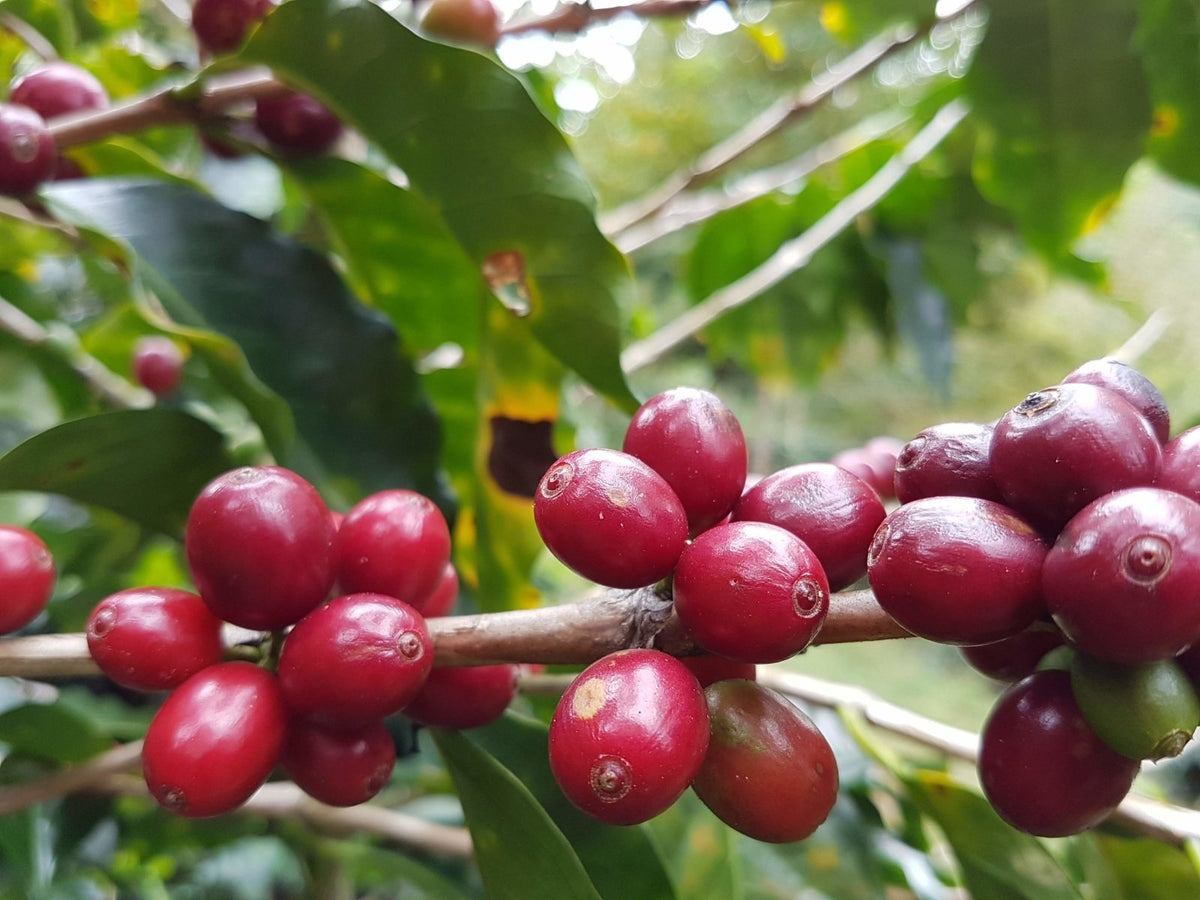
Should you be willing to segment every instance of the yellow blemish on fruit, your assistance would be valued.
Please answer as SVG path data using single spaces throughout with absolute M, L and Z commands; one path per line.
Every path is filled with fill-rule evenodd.
M 604 680 L 599 678 L 590 678 L 579 686 L 572 697 L 572 711 L 576 717 L 586 720 L 591 719 L 603 709 L 607 702 L 607 689 Z

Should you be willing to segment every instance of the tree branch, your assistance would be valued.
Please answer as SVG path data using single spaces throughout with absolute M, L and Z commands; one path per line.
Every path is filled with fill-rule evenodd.
M 944 106 L 916 136 L 865 183 L 842 199 L 834 208 L 798 237 L 781 245 L 775 253 L 756 269 L 714 293 L 654 333 L 629 345 L 622 354 L 622 366 L 628 374 L 653 362 L 727 313 L 745 304 L 805 266 L 816 252 L 830 242 L 860 215 L 882 200 L 910 169 L 933 150 L 966 116 L 968 108 L 963 101 L 955 100 Z
M 0 27 L 19 38 L 28 48 L 41 57 L 45 61 L 53 61 L 59 58 L 57 50 L 51 42 L 39 31 L 20 17 L 7 10 L 0 10 Z

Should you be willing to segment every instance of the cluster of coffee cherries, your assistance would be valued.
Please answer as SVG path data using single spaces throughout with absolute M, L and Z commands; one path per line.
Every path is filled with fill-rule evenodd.
M 901 505 L 888 515 L 870 546 L 867 578 L 881 606 L 906 629 L 925 638 L 962 647 L 966 660 L 985 674 L 1013 683 L 997 702 L 983 730 L 979 766 L 980 783 L 993 807 L 1016 828 L 1041 836 L 1061 836 L 1085 830 L 1105 818 L 1127 794 L 1142 762 L 1179 754 L 1200 721 L 1194 678 L 1200 663 L 1200 429 L 1170 437 L 1168 408 L 1156 387 L 1137 369 L 1107 358 L 1085 363 L 1055 385 L 1033 392 L 994 423 L 947 423 L 923 430 L 899 454 L 893 483 Z
M 747 490 L 747 451 L 744 433 L 732 412 L 712 392 L 678 387 L 650 398 L 632 417 L 621 449 L 583 448 L 560 458 L 544 475 L 534 497 L 534 519 L 547 548 L 568 567 L 601 586 L 651 591 L 671 600 L 680 625 L 706 655 L 679 659 L 654 649 L 627 650 L 602 658 L 581 673 L 559 703 L 550 730 L 550 763 L 559 785 L 576 806 L 604 821 L 621 824 L 643 821 L 671 806 L 689 785 L 721 819 L 749 836 L 768 841 L 793 841 L 808 836 L 829 814 L 837 793 L 837 765 L 825 739 L 800 709 L 753 681 L 755 664 L 777 662 L 804 650 L 816 638 L 828 611 L 831 594 L 864 576 L 869 542 L 886 513 L 879 495 L 861 479 L 830 462 L 796 465 L 766 476 Z
M 143 772 L 150 791 L 163 807 L 182 816 L 203 817 L 227 812 L 242 804 L 278 767 L 308 794 L 330 805 L 355 805 L 373 797 L 390 779 L 396 751 L 384 718 L 400 711 L 418 723 L 450 728 L 477 727 L 501 715 L 515 694 L 517 670 L 512 665 L 437 670 L 426 618 L 449 613 L 458 595 L 458 580 L 450 560 L 451 540 L 445 518 L 429 498 L 407 489 L 385 490 L 366 497 L 341 516 L 331 512 L 313 485 L 282 466 L 235 469 L 211 481 L 195 499 L 186 522 L 185 549 L 196 591 L 152 586 L 122 590 L 102 600 L 90 614 L 86 631 L 91 654 L 105 675 L 129 689 L 170 692 L 151 720 L 143 748 Z M 223 640 L 224 622 L 267 636 L 229 649 Z

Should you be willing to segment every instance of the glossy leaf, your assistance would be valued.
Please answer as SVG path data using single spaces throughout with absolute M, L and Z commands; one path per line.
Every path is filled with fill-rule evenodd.
M 1164 170 L 1180 178 L 1200 183 L 1200 93 L 1196 90 L 1200 81 L 1200 3 L 1195 0 L 1139 0 L 1136 44 L 1145 67 L 1154 108 L 1147 151 Z
M 1094 839 L 1103 857 L 1111 868 L 1113 878 L 1125 897 L 1140 900 L 1175 900 L 1179 898 L 1200 896 L 1200 874 L 1194 861 L 1185 851 L 1163 842 L 1144 838 L 1125 838 L 1104 834 L 1095 834 Z
M 650 824 L 673 874 L 681 900 L 743 900 L 742 860 L 739 854 L 738 835 L 713 815 L 699 800 L 692 791 L 688 791 L 669 809 L 652 820 Z
M 60 704 L 26 704 L 0 713 L 0 743 L 8 745 L 10 751 L 43 760 L 64 763 L 81 762 L 112 746 L 110 740 L 79 714 Z

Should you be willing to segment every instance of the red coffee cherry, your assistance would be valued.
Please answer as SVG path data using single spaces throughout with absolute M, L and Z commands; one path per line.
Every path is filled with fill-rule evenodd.
M 1062 379 L 1062 383 L 1085 383 L 1109 390 L 1121 396 L 1129 402 L 1146 418 L 1160 442 L 1164 443 L 1169 439 L 1170 427 L 1169 411 L 1164 397 L 1154 384 L 1142 373 L 1135 368 L 1110 357 L 1085 362 Z
M 0 525 L 0 634 L 7 634 L 18 630 L 31 622 L 46 608 L 54 588 L 56 576 L 53 556 L 41 538 L 27 529 L 11 525 Z
M 171 693 L 155 715 L 146 734 L 142 754 L 144 779 L 155 799 L 168 811 L 191 818 L 212 816 L 231 811 L 248 799 L 266 780 L 280 759 L 287 727 L 287 713 L 276 676 L 247 662 L 233 661 L 209 667 L 196 674 Z
M 704 690 L 711 722 L 709 749 L 692 785 L 698 797 L 720 819 L 734 829 L 757 840 L 778 843 L 796 842 L 809 836 L 826 820 L 837 800 L 839 779 L 837 762 L 830 745 L 811 719 L 785 698 L 751 681 L 726 679 Z
M 709 720 L 703 693 L 694 676 L 677 659 L 655 650 L 635 649 L 613 653 L 587 667 L 564 693 L 552 719 L 549 732 L 549 761 L 554 777 L 568 799 L 581 810 L 608 824 L 627 825 L 646 821 L 670 807 L 689 785 L 702 763 L 709 740 Z
M 492 0 L 432 0 L 421 19 L 421 29 L 432 35 L 453 41 L 493 48 L 500 36 L 500 16 Z
M 89 652 L 105 675 L 118 684 L 135 690 L 150 691 L 168 690 L 181 684 L 192 675 L 222 660 L 221 624 L 197 594 L 169 587 L 138 587 L 117 592 L 100 601 L 89 616 L 86 629 Z
M 868 578 L 879 604 L 902 626 L 918 636 L 944 643 L 966 645 L 990 643 L 1016 634 L 1032 624 L 1046 610 L 1041 596 L 1040 573 L 1047 548 L 1033 527 L 1006 506 L 974 497 L 932 497 L 905 504 L 890 514 L 873 539 L 868 560 Z
M 703 654 L 678 658 L 691 671 L 703 688 L 722 680 L 737 679 L 755 681 L 757 677 L 757 665 L 714 655 Z
M 244 42 L 250 28 L 266 16 L 273 4 L 270 0 L 195 0 L 192 11 L 192 28 L 201 47 L 214 55 L 227 53 L 239 49 Z
M 829 608 L 829 585 L 816 555 L 794 534 L 777 526 L 759 522 L 734 522 L 714 527 L 698 536 L 682 553 L 673 581 L 674 604 L 679 619 L 699 645 L 709 652 L 746 662 L 769 663 L 788 658 L 808 646 L 817 635 Z
M 364 593 L 338 597 L 304 617 L 287 636 L 279 660 L 278 675 L 289 709 L 313 723 L 339 729 L 360 727 L 403 708 L 416 696 L 432 669 L 433 646 L 423 618 L 409 605 L 388 596 Z
M 453 563 L 447 561 L 440 580 L 431 593 L 422 599 L 411 604 L 426 618 L 440 617 L 451 614 L 456 604 L 460 591 L 460 580 Z
M 326 598 L 333 583 L 332 548 L 333 531 L 327 507 L 314 487 L 294 472 L 277 466 L 245 467 L 221 475 L 206 486 L 191 506 L 185 532 L 186 551 L 195 585 L 212 612 L 221 619 L 246 628 L 275 631 L 294 623 Z
M 1162 466 L 1162 447 L 1146 419 L 1122 396 L 1087 383 L 1069 383 L 1034 392 L 1000 419 L 995 427 L 990 454 L 993 475 L 1007 504 L 1049 536 L 1054 536 L 1071 517 L 1090 502 L 1111 491 L 1154 483 Z
M 257 99 L 255 113 L 255 124 L 264 137 L 279 151 L 301 155 L 315 155 L 324 153 L 331 149 L 343 133 L 343 125 L 337 116 L 314 97 L 300 92 L 292 91 Z
M 766 476 L 746 492 L 737 503 L 732 514 L 732 521 L 757 521 L 770 523 L 786 529 L 804 541 L 818 558 L 832 590 L 841 590 L 865 575 L 867 551 L 873 536 L 887 514 L 878 493 L 860 479 L 841 467 L 826 463 L 812 463 L 792 466 Z
M 502 664 L 489 666 L 438 668 L 431 672 L 417 695 L 404 709 L 404 714 L 418 723 L 433 727 L 451 729 L 467 729 L 481 727 L 499 718 L 516 696 L 519 670 L 517 665 Z
M 134 346 L 132 357 L 132 369 L 135 380 L 158 398 L 168 395 L 177 389 L 182 380 L 184 359 L 183 353 L 172 339 L 163 336 L 151 335 L 139 339 Z
M 1110 814 L 1127 794 L 1139 769 L 1138 762 L 1120 755 L 1105 745 L 1086 722 L 1071 693 L 1070 676 L 1063 670 L 1036 672 L 1009 689 L 994 707 L 982 731 L 978 769 L 985 796 L 1000 816 L 1023 832 L 1046 837 L 1066 836 L 1091 828 Z
M 290 722 L 281 760 L 283 770 L 305 793 L 324 803 L 334 806 L 351 806 L 365 802 L 375 796 L 389 781 L 395 763 L 395 746 L 389 731 L 381 721 L 375 721 L 354 730 L 333 731 L 293 718 Z
M 896 497 L 902 503 L 933 496 L 970 496 L 1002 503 L 1002 497 L 991 472 L 990 449 L 994 429 L 991 424 L 968 423 L 945 423 L 925 429 L 901 448 L 895 471 L 894 482 Z
M 1035 626 L 1012 636 L 989 644 L 970 646 L 960 648 L 964 660 L 978 672 L 998 681 L 1015 682 L 1031 674 L 1047 653 L 1064 644 L 1064 637 L 1057 628 L 1051 627 L 1040 628 Z
M 337 582 L 341 591 L 348 593 L 381 593 L 413 605 L 421 604 L 442 581 L 451 551 L 451 537 L 445 517 L 429 498 L 411 490 L 395 489 L 375 493 L 358 502 L 344 517 L 334 539 L 334 560 Z
M 897 458 L 903 443 L 893 438 L 879 437 L 867 442 L 864 446 L 841 451 L 833 456 L 830 462 L 858 477 L 874 489 L 882 499 L 894 497 L 894 475 Z
M 52 136 L 42 117 L 28 107 L 12 104 L 0 104 L 0 193 L 18 198 L 28 194 L 54 174 L 56 163 L 56 151 Z
M 635 588 L 652 584 L 670 575 L 688 538 L 687 516 L 682 504 L 664 478 L 635 456 L 619 451 L 599 448 L 574 451 L 558 460 L 543 476 L 534 497 L 534 516 L 538 531 L 550 552 L 575 572 L 599 584 L 619 588 Z
M 46 120 L 71 113 L 108 108 L 110 102 L 107 92 L 95 76 L 78 66 L 59 60 L 44 63 L 13 81 L 10 86 L 9 102 L 29 107 Z
M 1068 523 L 1044 561 L 1042 581 L 1047 607 L 1066 637 L 1090 655 L 1115 662 L 1138 663 L 1173 657 L 1200 638 L 1200 505 L 1180 494 L 1155 488 L 1139 488 L 1115 492 L 1096 500 Z
M 624 438 L 623 451 L 640 459 L 661 475 L 674 491 L 686 511 L 690 530 L 694 534 L 714 525 L 727 516 L 744 490 L 748 461 L 745 437 L 735 416 L 716 395 L 704 390 L 681 387 L 660 393 L 643 404 L 632 418 Z
M 1175 491 L 1200 503 L 1200 427 L 1194 427 L 1182 432 L 1163 446 L 1163 468 L 1155 486 L 1165 489 Z

